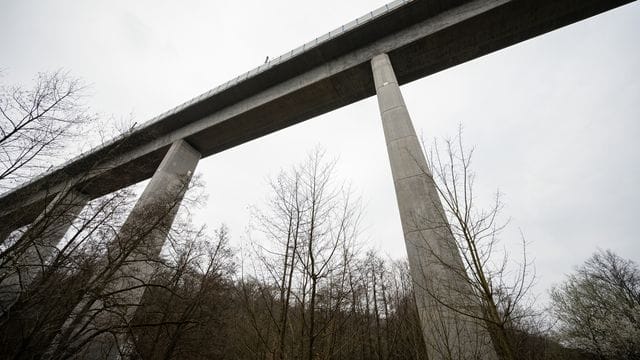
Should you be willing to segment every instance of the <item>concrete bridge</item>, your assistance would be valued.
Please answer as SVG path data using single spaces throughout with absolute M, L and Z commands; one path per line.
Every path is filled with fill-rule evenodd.
M 423 228 L 411 221 L 418 216 L 428 217 L 442 211 L 435 189 L 430 181 L 424 158 L 399 89 L 404 84 L 630 2 L 623 0 L 398 0 L 355 20 L 164 113 L 123 135 L 44 174 L 0 197 L 0 242 L 14 229 L 33 223 L 32 228 L 38 228 L 38 218 L 47 208 L 64 202 L 74 215 L 90 200 L 153 177 L 135 208 L 159 205 L 157 200 L 170 195 L 181 196 L 176 183 L 191 176 L 199 159 L 377 94 L 380 107 L 412 273 L 417 287 L 416 293 L 426 339 L 431 332 L 428 316 L 436 310 L 419 288 L 430 286 L 428 281 L 459 281 L 429 265 L 430 256 L 421 244 L 426 241 L 439 247 L 454 267 L 462 266 L 459 255 L 447 247 L 453 241 L 449 235 Z M 72 217 L 61 218 L 49 236 L 51 244 L 55 244 L 67 229 Z M 467 337 L 481 339 L 480 331 L 470 324 Z M 145 212 L 134 209 L 129 218 L 140 216 Z M 488 350 L 486 358 L 496 357 Z
M 389 55 L 400 85 L 404 84 L 630 2 L 630 0 L 537 0 L 521 1 L 494 0 L 406 0 L 394 2 L 353 21 L 164 113 L 104 145 L 78 157 L 18 188 L 0 196 L 0 224 L 4 227 L 18 227 L 31 223 L 59 190 L 62 183 L 76 180 L 78 189 L 92 199 L 151 177 L 174 141 L 183 138 L 205 157 L 371 96 L 375 93 L 369 62 L 375 55 L 385 53 Z

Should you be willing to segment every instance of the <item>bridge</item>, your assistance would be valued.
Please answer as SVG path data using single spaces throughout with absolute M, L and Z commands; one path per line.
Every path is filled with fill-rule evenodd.
M 450 231 L 426 226 L 415 221 L 441 214 L 443 210 L 403 99 L 399 86 L 630 2 L 624 0 L 398 0 L 367 14 L 162 114 L 108 142 L 67 162 L 0 197 L 0 242 L 13 230 L 31 224 L 23 238 L 46 227 L 55 226 L 57 230 L 48 232 L 46 245 L 54 247 L 82 207 L 89 201 L 149 178 L 149 183 L 120 231 L 127 234 L 142 219 L 148 220 L 150 209 L 163 208 L 169 198 L 182 198 L 181 181 L 190 179 L 200 159 L 377 94 L 390 161 L 424 337 L 429 349 L 435 333 L 445 331 L 461 344 L 458 355 L 468 357 L 475 340 L 487 347 L 487 335 L 480 325 L 471 322 L 462 329 L 455 329 L 458 316 L 429 297 L 444 282 L 450 290 L 466 292 L 467 282 L 459 276 L 464 268 Z M 53 224 L 39 221 L 43 213 L 55 214 L 55 207 L 63 203 L 69 216 L 61 217 Z M 144 283 L 151 275 L 148 268 L 135 264 L 120 270 L 124 274 L 135 272 L 138 280 Z M 164 240 L 164 234 L 156 232 L 148 243 L 157 257 Z M 20 261 L 42 255 L 43 251 L 26 249 Z M 494 359 L 496 355 L 490 347 L 481 352 L 485 359 Z M 448 268 L 462 270 L 448 272 L 433 264 L 444 261 Z M 168 221 L 162 223 L 170 227 L 175 211 L 167 208 Z M 142 295 L 139 291 L 131 294 L 132 303 L 138 302 Z M 9 277 L 8 286 L 17 286 L 17 282 Z M 28 279 L 38 275 L 29 273 Z M 445 328 L 436 329 L 436 323 Z
M 410 82 L 630 2 L 626 0 L 541 0 L 519 1 L 497 0 L 400 0 L 378 9 L 237 77 L 158 116 L 127 133 L 44 174 L 0 197 L 0 224 L 17 228 L 31 223 L 66 182 L 78 182 L 77 188 L 92 199 L 150 178 L 175 140 L 184 139 L 205 157 L 371 96 L 375 93 L 369 62 L 374 55 L 384 53 L 389 55 L 400 85 Z

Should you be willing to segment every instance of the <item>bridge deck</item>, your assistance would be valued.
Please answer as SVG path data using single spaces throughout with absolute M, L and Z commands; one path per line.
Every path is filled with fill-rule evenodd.
M 384 52 L 389 54 L 400 84 L 407 83 L 630 2 L 631 0 L 414 0 L 400 0 L 385 6 L 287 53 L 155 118 L 130 132 L 63 165 L 0 197 L 0 224 L 26 225 L 35 218 L 49 198 L 57 193 L 63 183 L 71 181 L 83 192 L 95 198 L 149 178 L 153 173 L 173 141 L 184 138 L 205 157 L 371 96 L 375 94 L 369 61 L 375 55 Z

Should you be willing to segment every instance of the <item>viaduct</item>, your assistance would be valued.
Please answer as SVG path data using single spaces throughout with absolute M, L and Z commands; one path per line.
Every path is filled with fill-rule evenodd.
M 181 181 L 189 179 L 200 159 L 371 96 L 377 95 L 394 182 L 423 331 L 430 357 L 441 358 L 437 334 L 443 334 L 457 344 L 455 357 L 493 359 L 497 356 L 483 327 L 472 321 L 464 320 L 431 299 L 430 294 L 440 291 L 440 284 L 445 283 L 458 291 L 465 291 L 465 281 L 434 261 L 436 255 L 454 269 L 462 269 L 461 258 L 454 246 L 450 231 L 428 227 L 415 220 L 432 218 L 443 211 L 403 99 L 399 86 L 633 1 L 631 0 L 398 0 L 367 14 L 162 114 L 103 145 L 65 163 L 0 197 L 0 242 L 19 227 L 30 225 L 23 238 L 36 229 L 49 231 L 43 249 L 27 249 L 21 261 L 27 261 L 30 256 L 49 254 L 45 248 L 56 246 L 79 211 L 91 200 L 149 178 L 152 178 L 122 229 L 148 215 L 148 209 L 161 208 L 168 197 L 182 197 Z M 56 221 L 43 222 L 43 213 L 55 213 L 55 207 L 64 202 L 67 216 L 56 217 Z M 163 234 L 155 234 L 151 244 L 157 256 L 164 240 Z M 146 272 L 144 267 L 122 271 Z M 141 282 L 151 274 L 137 275 Z M 130 295 L 139 300 L 141 292 Z M 14 286 L 9 276 L 7 286 Z M 26 279 L 37 275 L 27 274 Z

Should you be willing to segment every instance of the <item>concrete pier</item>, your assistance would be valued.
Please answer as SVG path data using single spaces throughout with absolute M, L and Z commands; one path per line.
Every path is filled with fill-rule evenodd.
M 138 303 L 142 296 L 144 288 L 136 286 L 147 284 L 153 273 L 155 261 L 159 256 L 190 180 L 201 157 L 200 153 L 183 140 L 179 140 L 173 144 L 122 227 L 119 236 L 115 239 L 113 253 L 125 252 L 119 256 L 126 259 L 119 269 L 119 275 L 114 277 L 119 280 L 110 284 L 109 288 L 114 291 L 138 287 L 132 291 L 128 291 L 124 293 L 128 303 Z M 135 307 L 128 309 L 124 319 L 130 320 L 135 312 Z
M 94 334 L 90 333 L 78 334 L 75 329 L 82 328 L 92 317 L 91 324 L 87 327 L 98 331 L 109 328 L 120 329 L 132 320 L 145 291 L 145 287 L 152 278 L 160 253 L 201 154 L 182 139 L 172 145 L 111 245 L 109 261 L 106 265 L 105 279 L 96 279 L 102 283 L 101 288 L 102 297 L 82 300 L 63 327 L 70 331 L 63 337 L 76 338 L 74 343 L 78 343 Z M 82 354 L 82 358 L 91 359 L 114 359 L 119 358 L 123 345 L 127 343 L 126 334 L 110 331 L 95 337 Z M 103 310 L 105 298 L 110 302 L 108 311 Z
M 445 214 L 418 138 L 415 131 L 388 56 L 382 53 L 371 60 L 374 80 L 401 219 L 422 330 L 430 359 L 495 359 L 496 355 L 487 332 L 476 320 L 459 314 L 449 308 L 459 308 L 465 312 L 477 311 L 469 301 L 470 288 L 461 258 L 446 219 Z
M 71 189 L 59 193 L 48 205 L 45 209 L 14 244 L 10 245 L 10 253 L 1 259 L 0 274 L 0 305 L 4 311 L 15 301 L 21 292 L 28 288 L 32 281 L 44 271 L 56 251 L 58 245 L 78 215 L 89 201 L 89 197 L 75 190 Z M 8 231 L 6 236 L 12 233 Z

